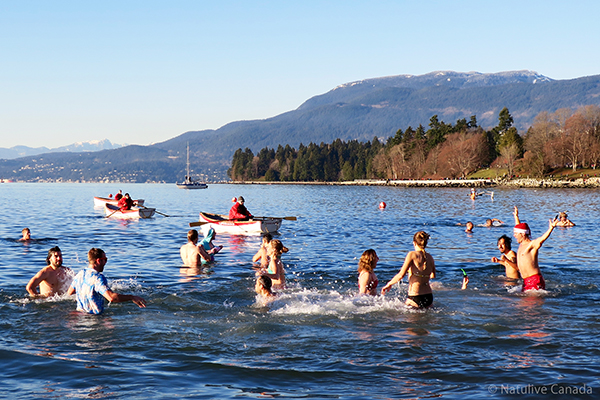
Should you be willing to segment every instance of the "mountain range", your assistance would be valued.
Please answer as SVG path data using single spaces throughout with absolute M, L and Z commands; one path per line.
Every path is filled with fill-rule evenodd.
M 50 149 L 46 147 L 40 147 L 34 148 L 26 146 L 16 146 L 9 148 L 0 148 L 0 159 L 11 159 L 30 156 L 47 153 L 66 152 L 78 152 L 95 151 L 120 148 L 126 145 L 115 144 L 106 139 L 103 140 L 100 140 L 84 142 L 78 142 L 65 146 Z
M 532 71 L 512 71 L 488 74 L 473 72 L 438 71 L 423 75 L 402 75 L 369 79 L 343 84 L 323 94 L 310 98 L 296 109 L 268 119 L 232 122 L 216 130 L 189 131 L 167 141 L 147 146 L 128 146 L 117 149 L 88 153 L 50 153 L 11 160 L 0 160 L 0 178 L 34 181 L 47 180 L 101 181 L 116 180 L 131 182 L 175 182 L 185 176 L 186 146 L 189 142 L 191 167 L 194 176 L 207 180 L 227 179 L 226 172 L 235 149 L 248 147 L 255 152 L 265 147 L 277 148 L 280 144 L 296 147 L 300 144 L 331 142 L 337 139 L 366 141 L 377 137 L 384 140 L 399 130 L 420 125 L 427 126 L 431 117 L 436 114 L 439 120 L 449 123 L 475 115 L 480 126 L 487 128 L 497 125 L 499 112 L 507 106 L 517 127 L 522 135 L 541 111 L 553 112 L 561 108 L 575 109 L 581 106 L 592 104 L 600 105 L 600 75 L 567 80 L 555 80 Z

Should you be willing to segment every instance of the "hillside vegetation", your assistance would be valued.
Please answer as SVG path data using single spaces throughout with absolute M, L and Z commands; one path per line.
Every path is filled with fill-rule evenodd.
M 587 176 L 595 176 L 595 169 L 600 159 L 600 106 L 586 106 L 573 111 L 569 109 L 561 109 L 551 114 L 544 112 L 536 116 L 534 123 L 523 139 L 513 125 L 514 121 L 508 109 L 504 108 L 498 115 L 498 124 L 491 129 L 486 130 L 478 126 L 476 117 L 458 120 L 454 125 L 439 121 L 437 115 L 431 117 L 428 130 L 420 125 L 415 130 L 411 127 L 398 131 L 384 143 L 375 138 L 367 142 L 335 140 L 331 143 L 300 145 L 298 149 L 279 145 L 276 150 L 265 147 L 255 156 L 249 148 L 236 150 L 228 174 L 233 180 L 299 181 L 347 181 L 357 179 L 396 179 L 485 178 L 512 177 L 519 175 L 542 177 L 547 175 L 568 178 Z M 565 172 L 565 167 L 570 167 L 570 173 Z

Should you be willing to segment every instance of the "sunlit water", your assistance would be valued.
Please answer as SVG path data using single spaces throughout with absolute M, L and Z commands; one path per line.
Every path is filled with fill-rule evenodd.
M 488 195 L 471 202 L 467 189 L 311 186 L 211 185 L 208 190 L 182 191 L 173 185 L 59 184 L 1 184 L 0 201 L 4 206 L 0 218 L 0 395 L 9 398 L 138 398 L 334 398 L 355 399 L 422 398 L 477 399 L 492 395 L 497 398 L 538 398 L 541 390 L 556 398 L 598 398 L 600 391 L 599 287 L 598 214 L 600 199 L 596 190 L 496 190 L 493 202 Z M 261 216 L 298 216 L 298 221 L 284 221 L 278 237 L 291 250 L 283 256 L 289 286 L 266 308 L 256 301 L 251 257 L 259 247 L 260 237 L 218 235 L 214 243 L 225 245 L 215 264 L 198 273 L 180 268 L 179 247 L 186 242 L 187 223 L 197 220 L 198 211 L 227 213 L 232 197 L 242 194 L 251 213 Z M 74 297 L 47 301 L 28 299 L 24 285 L 44 265 L 48 248 L 59 245 L 66 265 L 77 271 L 86 266 L 89 247 L 102 247 L 108 254 L 105 274 L 114 291 L 142 295 L 149 303 L 145 310 L 131 303 L 111 304 L 101 317 L 76 313 Z M 434 283 L 434 308 L 422 312 L 405 308 L 406 282 L 383 297 L 357 297 L 357 259 L 364 250 L 373 247 L 381 258 L 376 270 L 381 287 L 398 271 L 418 229 L 432 234 L 428 250 L 435 258 L 438 276 Z M 566 209 L 577 227 L 556 229 L 540 251 L 540 262 L 548 291 L 527 296 L 503 281 L 503 267 L 489 261 L 498 254 L 495 241 L 502 234 L 511 235 L 512 207 L 517 204 L 536 237 L 546 231 L 549 218 Z M 121 188 L 170 217 L 156 215 L 152 220 L 126 221 L 106 220 L 102 211 L 93 209 L 92 197 L 114 193 Z M 505 228 L 476 227 L 472 235 L 455 223 L 471 220 L 477 225 L 494 216 L 506 222 Z M 34 242 L 27 244 L 16 242 L 23 227 L 31 228 Z M 471 276 L 469 289 L 460 291 L 462 268 Z M 383 200 L 389 206 L 383 211 L 376 206 Z

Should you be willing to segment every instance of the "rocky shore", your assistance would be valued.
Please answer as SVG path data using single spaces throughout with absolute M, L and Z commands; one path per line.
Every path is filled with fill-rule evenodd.
M 415 187 L 499 187 L 526 188 L 600 188 L 600 177 L 591 177 L 571 180 L 551 179 L 521 178 L 508 180 L 506 179 L 456 179 L 434 180 L 358 180 L 343 182 L 276 182 L 254 181 L 232 181 L 226 183 L 233 184 L 274 184 L 297 185 L 344 185 L 367 186 L 392 186 Z

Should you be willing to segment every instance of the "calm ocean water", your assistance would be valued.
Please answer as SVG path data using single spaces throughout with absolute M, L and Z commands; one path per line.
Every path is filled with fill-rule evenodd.
M 252 185 L 210 185 L 209 190 L 183 191 L 173 185 L 111 184 L 1 184 L 0 201 L 4 206 L 0 218 L 0 397 L 15 399 L 78 398 L 166 399 L 291 398 L 338 399 L 443 398 L 451 399 L 510 398 L 599 398 L 600 388 L 600 317 L 598 312 L 600 277 L 598 236 L 600 196 L 596 190 L 496 190 L 493 202 L 488 195 L 471 202 L 467 189 Z M 189 222 L 197 220 L 198 211 L 226 213 L 236 195 L 244 195 L 249 211 L 258 216 L 298 216 L 297 222 L 284 221 L 278 237 L 291 251 L 283 256 L 289 287 L 267 308 L 256 303 L 251 257 L 259 247 L 260 238 L 219 235 L 214 243 L 225 245 L 215 264 L 195 275 L 182 270 L 178 250 L 185 242 Z M 141 295 L 149 301 L 146 310 L 129 303 L 110 305 L 101 317 L 77 314 L 73 297 L 49 301 L 29 300 L 24 285 L 44 265 L 48 248 L 59 245 L 66 265 L 77 271 L 85 267 L 88 248 L 103 247 L 109 258 L 105 273 L 114 291 Z M 434 308 L 422 312 L 405 308 L 406 282 L 383 297 L 357 297 L 357 259 L 365 249 L 375 248 L 380 258 L 376 271 L 382 287 L 398 271 L 407 252 L 412 250 L 412 235 L 420 229 L 432 234 L 428 249 L 436 261 L 438 276 L 434 284 Z M 540 251 L 540 264 L 547 283 L 547 292 L 525 296 L 502 280 L 503 267 L 491 262 L 499 235 L 512 233 L 512 207 L 516 204 L 536 238 L 547 229 L 549 218 L 566 209 L 577 227 L 556 229 Z M 103 211 L 94 209 L 92 198 L 117 192 L 120 188 L 170 216 L 127 222 L 104 219 Z M 472 235 L 455 223 L 470 220 L 479 225 L 493 216 L 508 223 L 502 228 L 476 227 Z M 36 241 L 26 244 L 15 241 L 27 225 Z M 472 279 L 468 290 L 460 291 L 462 267 Z M 383 212 L 376 207 L 382 200 L 389 206 Z

